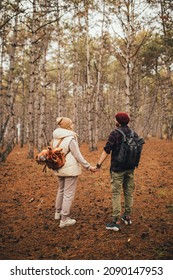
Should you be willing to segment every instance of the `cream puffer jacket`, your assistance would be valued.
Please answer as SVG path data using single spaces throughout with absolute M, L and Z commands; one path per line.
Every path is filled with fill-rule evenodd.
M 63 152 L 68 155 L 66 155 L 66 161 L 64 166 L 62 167 L 57 171 L 55 171 L 55 174 L 58 176 L 66 177 L 67 176 L 77 176 L 81 174 L 81 166 L 69 150 L 69 145 L 72 139 L 75 139 L 77 142 L 77 134 L 74 132 L 73 131 L 61 128 L 58 128 L 54 130 L 53 135 L 52 145 L 54 149 L 57 146 L 60 140 L 60 139 L 64 138 L 60 144 L 59 147 L 63 148 Z

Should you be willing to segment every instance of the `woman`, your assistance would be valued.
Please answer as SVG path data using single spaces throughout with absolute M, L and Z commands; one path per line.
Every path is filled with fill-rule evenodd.
M 81 169 L 80 164 L 86 169 L 95 172 L 95 168 L 90 165 L 84 158 L 81 153 L 78 145 L 77 136 L 78 136 L 73 130 L 73 124 L 71 119 L 64 117 L 57 117 L 56 121 L 58 125 L 58 128 L 54 130 L 53 135 L 53 139 L 52 144 L 53 148 L 57 147 L 59 143 L 59 147 L 63 148 L 63 151 L 66 155 L 66 161 L 63 167 L 54 173 L 58 176 L 59 185 L 55 205 L 55 219 L 60 219 L 60 228 L 67 226 L 74 225 L 76 222 L 76 220 L 69 217 L 71 205 L 74 197 L 77 183 L 77 178 L 81 173 Z

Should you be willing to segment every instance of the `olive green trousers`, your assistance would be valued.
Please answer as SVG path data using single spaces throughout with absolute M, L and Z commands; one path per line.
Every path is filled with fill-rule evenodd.
M 127 171 L 117 172 L 111 172 L 111 176 L 112 196 L 112 200 L 113 216 L 115 219 L 119 219 L 121 214 L 121 197 L 122 191 L 123 189 L 124 197 L 124 206 L 125 210 L 124 214 L 127 216 L 129 216 L 130 215 L 132 211 L 133 201 L 133 194 L 135 185 L 134 184 L 134 170 L 125 170 Z

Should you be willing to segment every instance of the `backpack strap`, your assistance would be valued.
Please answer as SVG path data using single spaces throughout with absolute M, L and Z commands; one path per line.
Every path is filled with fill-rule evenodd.
M 46 172 L 45 173 L 47 172 L 46 166 L 47 168 L 46 162 L 43 168 L 42 172 Z
M 54 149 L 59 147 L 62 142 L 66 137 L 64 137 L 60 139 L 58 143 Z M 70 148 L 66 154 L 64 155 L 67 156 L 67 155 L 70 151 Z M 53 146 L 53 140 L 52 140 L 50 145 Z
M 119 132 L 123 137 L 123 141 L 125 142 L 126 141 L 126 137 L 125 133 L 121 130 L 117 128 L 115 130 Z
M 65 137 L 63 139 L 62 137 L 55 148 L 58 148 Z
M 58 143 L 54 149 L 59 147 L 59 146 L 65 137 L 64 137 L 60 139 Z M 53 149 L 53 140 L 54 142 L 53 138 L 52 141 L 50 143 L 51 148 Z
M 131 128 L 131 135 L 134 139 L 135 134 L 133 130 Z
M 126 136 L 124 132 L 120 129 L 116 128 L 115 130 L 119 132 L 120 132 L 123 137 L 123 141 L 125 142 L 126 140 Z M 131 137 L 134 138 L 134 132 L 135 131 L 131 130 Z

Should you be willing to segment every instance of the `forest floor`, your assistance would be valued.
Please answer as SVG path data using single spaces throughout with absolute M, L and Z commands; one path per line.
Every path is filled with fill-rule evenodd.
M 27 147 L 23 148 L 16 146 L 5 163 L 1 164 L 0 171 L 0 259 L 5 260 L 57 260 L 135 260 L 173 260 L 173 236 L 172 232 L 173 224 L 173 141 L 160 140 L 155 138 L 151 138 L 145 143 L 139 168 L 135 172 L 135 186 L 133 216 L 133 222 L 132 226 L 121 225 L 121 231 L 117 232 L 106 230 L 105 223 L 112 221 L 111 192 L 109 171 L 110 157 L 106 160 L 99 172 L 94 173 L 84 170 L 78 179 L 78 185 L 70 216 L 78 221 L 75 226 L 60 229 L 58 220 L 54 220 L 54 204 L 57 191 L 57 180 L 51 169 L 46 173 L 42 173 L 42 166 L 36 164 L 34 160 L 27 159 Z M 98 151 L 88 152 L 88 145 L 82 144 L 81 151 L 90 164 L 95 165 L 101 153 L 105 142 L 100 142 Z M 122 209 L 123 207 L 123 196 L 122 198 Z

